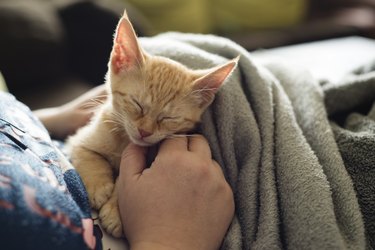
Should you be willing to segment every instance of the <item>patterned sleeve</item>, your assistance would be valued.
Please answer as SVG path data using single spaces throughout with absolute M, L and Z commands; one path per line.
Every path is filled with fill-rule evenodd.
M 0 249 L 52 249 L 56 250 L 95 249 L 102 249 L 100 235 L 95 233 L 88 198 L 80 177 L 52 140 L 40 121 L 33 115 L 29 108 L 19 102 L 11 95 L 0 91 L 0 240 Z

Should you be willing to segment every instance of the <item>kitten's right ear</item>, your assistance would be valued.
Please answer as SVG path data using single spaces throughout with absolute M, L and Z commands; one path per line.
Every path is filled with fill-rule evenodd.
M 125 11 L 123 16 L 120 20 L 117 27 L 110 59 L 110 67 L 113 73 L 117 74 L 121 72 L 139 68 L 144 64 L 144 56 L 140 47 L 138 43 L 136 35 L 132 25 Z

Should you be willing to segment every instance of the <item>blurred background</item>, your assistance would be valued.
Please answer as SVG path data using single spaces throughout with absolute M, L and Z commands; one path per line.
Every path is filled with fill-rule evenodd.
M 8 90 L 20 100 L 29 105 L 32 109 L 61 104 L 92 87 L 103 83 L 115 28 L 119 18 L 125 8 L 139 36 L 151 36 L 168 31 L 216 34 L 230 38 L 250 51 L 354 35 L 375 39 L 375 0 L 84 0 L 0 0 L 0 70 L 5 80 Z

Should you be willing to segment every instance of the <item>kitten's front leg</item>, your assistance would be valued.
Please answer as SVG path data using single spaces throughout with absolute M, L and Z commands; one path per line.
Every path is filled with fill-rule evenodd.
M 74 166 L 80 175 L 87 190 L 91 206 L 96 209 L 100 209 L 103 205 L 110 197 L 114 188 L 113 170 L 111 166 L 107 160 L 97 153 L 82 147 L 75 147 L 72 154 L 72 162 Z
M 115 237 L 120 237 L 123 235 L 123 231 L 121 219 L 119 211 L 118 202 L 118 177 L 116 180 L 115 187 L 110 198 L 108 200 L 103 206 L 100 210 L 99 215 L 99 219 L 100 217 L 102 227 L 109 233 Z

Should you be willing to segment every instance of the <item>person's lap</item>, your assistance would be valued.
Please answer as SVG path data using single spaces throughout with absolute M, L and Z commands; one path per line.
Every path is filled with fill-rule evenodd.
M 8 249 L 82 249 L 88 247 L 93 247 L 96 240 L 94 236 L 90 208 L 84 187 L 78 175 L 58 149 L 41 123 L 26 106 L 19 102 L 11 95 L 0 91 L 0 222 L 2 226 L 0 230 L 1 237 L 7 240 L 0 242 Z

